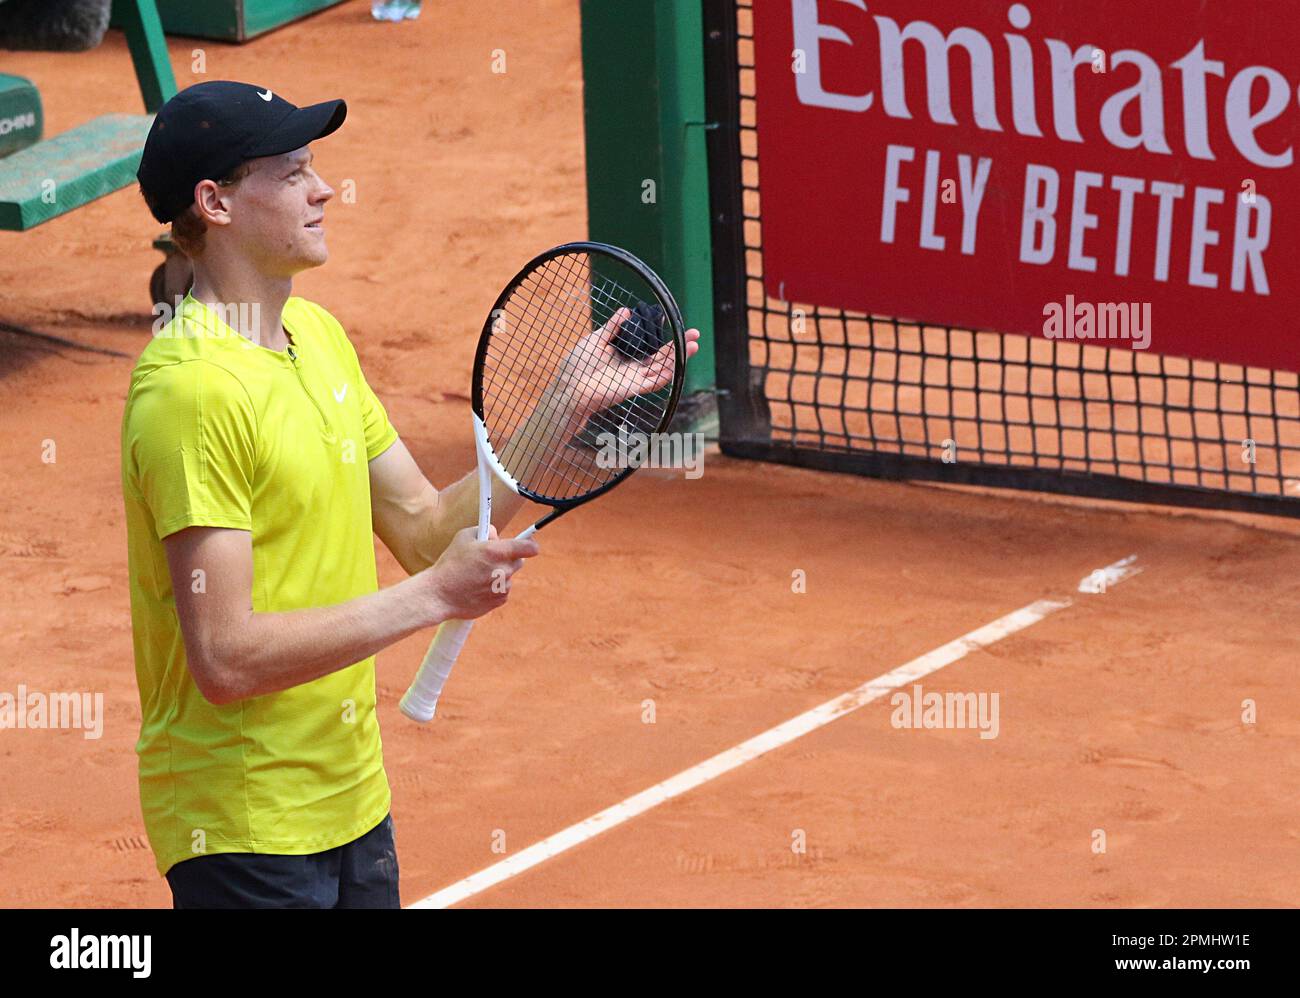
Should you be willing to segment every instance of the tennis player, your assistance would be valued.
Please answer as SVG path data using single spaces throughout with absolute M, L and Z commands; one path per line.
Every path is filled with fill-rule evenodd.
M 326 262 L 325 209 L 334 192 L 314 170 L 310 144 L 340 128 L 347 111 L 341 99 L 299 108 L 269 90 L 234 81 L 193 85 L 167 102 L 152 125 L 137 176 L 147 205 L 194 264 L 193 288 L 140 356 L 130 382 L 122 429 L 122 480 L 126 510 L 134 649 L 143 720 L 137 746 L 142 810 L 158 868 L 169 882 L 175 907 L 399 907 L 398 868 L 376 710 L 374 654 L 397 640 L 448 619 L 475 619 L 506 602 L 512 575 L 539 550 L 536 543 L 495 537 L 523 501 L 502 489 L 494 502 L 492 539 L 476 541 L 477 483 L 472 473 L 439 492 L 420 471 L 370 388 L 342 326 L 324 308 L 290 294 L 295 274 Z M 390 588 L 378 589 L 372 530 L 411 576 Z

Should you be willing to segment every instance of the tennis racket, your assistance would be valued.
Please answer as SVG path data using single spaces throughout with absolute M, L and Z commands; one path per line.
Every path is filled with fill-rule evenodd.
M 524 538 L 625 480 L 637 467 L 625 459 L 649 450 L 635 445 L 638 435 L 664 432 L 672 418 L 681 389 L 687 353 L 684 325 L 677 304 L 660 278 L 642 261 L 620 248 L 593 242 L 574 242 L 555 247 L 535 257 L 511 281 L 497 299 L 483 327 L 474 362 L 471 397 L 479 490 L 478 539 L 488 538 L 493 489 L 497 482 L 533 502 L 553 507 L 548 514 L 518 535 Z M 442 622 L 410 688 L 400 701 L 400 710 L 415 721 L 428 722 L 434 715 L 440 694 L 470 632 L 473 621 Z

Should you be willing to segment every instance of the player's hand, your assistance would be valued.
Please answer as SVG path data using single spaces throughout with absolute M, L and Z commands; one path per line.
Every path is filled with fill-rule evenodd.
M 459 531 L 434 566 L 424 571 L 435 618 L 439 620 L 448 619 L 470 620 L 479 617 L 504 604 L 509 596 L 512 576 L 522 568 L 525 559 L 536 556 L 540 550 L 535 539 L 500 539 L 494 526 L 490 529 L 488 541 L 478 541 L 476 528 L 471 527 Z
M 604 410 L 629 398 L 653 392 L 671 383 L 675 366 L 675 344 L 671 340 L 644 358 L 629 358 L 618 347 L 621 328 L 634 316 L 629 308 L 620 308 L 601 328 L 580 340 L 565 360 L 553 390 L 576 412 L 585 417 Z M 685 331 L 687 361 L 699 350 L 699 330 L 693 328 Z

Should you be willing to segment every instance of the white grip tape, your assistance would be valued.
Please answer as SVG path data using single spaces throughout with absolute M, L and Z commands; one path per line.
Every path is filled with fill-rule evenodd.
M 399 703 L 402 713 L 413 720 L 423 723 L 433 719 L 439 697 L 450 673 L 473 626 L 473 620 L 448 620 L 441 624 L 424 658 L 415 680 Z
M 440 694 L 472 628 L 472 621 L 447 620 L 440 625 L 413 682 L 399 703 L 402 713 L 411 719 L 424 724 L 433 718 Z M 482 541 L 488 538 L 491 519 L 491 503 L 495 470 L 503 482 L 517 492 L 516 486 L 493 457 L 483 422 L 475 415 L 472 423 L 476 442 L 479 503 L 478 539 Z M 532 528 L 524 534 L 531 536 Z

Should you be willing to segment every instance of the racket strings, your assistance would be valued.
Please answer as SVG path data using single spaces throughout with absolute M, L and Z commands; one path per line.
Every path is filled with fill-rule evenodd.
M 610 294 L 608 288 L 612 283 L 605 279 L 601 285 L 593 285 L 592 298 L 603 306 L 599 309 L 592 309 L 593 313 L 598 315 L 597 324 L 601 325 L 617 312 L 619 308 L 634 306 L 637 302 L 635 297 L 625 292 L 620 298 Z M 503 310 L 510 316 L 527 324 L 525 335 L 531 334 L 537 316 L 521 311 L 512 314 L 508 306 Z M 629 400 L 627 404 L 647 410 L 647 418 L 651 415 L 657 418 L 662 412 L 662 406 L 650 406 L 639 402 L 640 396 Z M 551 350 L 546 357 L 542 358 L 544 362 L 557 360 L 555 353 Z M 604 383 L 608 387 L 614 387 L 616 379 L 607 376 Z M 553 313 L 541 317 L 549 321 L 558 318 Z M 560 341 L 552 338 L 551 345 L 556 347 Z M 488 351 L 492 353 L 492 342 Z
M 596 286 L 595 298 L 605 303 L 603 308 L 593 309 L 581 288 L 568 292 L 555 288 L 553 280 L 545 287 L 524 285 L 521 289 L 527 297 L 523 303 L 518 295 L 509 302 L 503 310 L 507 317 L 516 320 L 512 325 L 516 335 L 510 337 L 506 345 L 511 353 L 518 350 L 520 339 L 535 352 L 535 367 L 537 375 L 553 372 L 566 355 L 568 343 L 573 340 L 572 327 L 584 336 L 595 324 L 601 324 L 621 306 L 635 304 L 635 297 L 627 293 L 618 299 L 609 295 L 607 288 Z M 489 353 L 500 365 L 493 375 L 506 375 L 508 358 L 496 348 L 502 338 L 498 335 L 489 342 Z M 581 301 L 583 308 L 576 318 L 571 303 L 566 314 L 557 310 L 557 305 L 566 298 Z M 605 373 L 605 385 L 611 387 L 616 380 L 617 369 L 609 366 Z M 561 335 L 539 335 L 538 325 L 560 331 Z M 580 374 L 585 377 L 593 375 L 592 357 Z M 493 377 L 493 382 L 499 389 L 505 386 L 506 377 Z M 597 322 L 585 315 L 589 310 Z M 517 376 L 518 371 L 510 371 L 510 376 Z
M 595 272 L 587 253 L 554 256 L 520 283 L 500 307 L 484 350 L 481 369 L 484 416 L 489 435 L 506 470 L 531 492 L 553 499 L 571 499 L 595 490 L 623 473 L 630 451 L 621 447 L 614 462 L 598 460 L 597 448 L 634 435 L 651 433 L 662 423 L 671 397 L 671 383 L 650 393 L 639 390 L 658 363 L 625 359 L 599 332 L 619 310 L 655 300 L 652 292 L 634 293 L 608 275 L 612 262 L 601 260 L 601 273 Z M 558 385 L 608 402 L 591 413 L 579 413 L 563 403 L 568 396 L 548 394 Z
M 508 301 L 502 311 L 517 322 L 511 327 L 517 332 L 504 345 L 506 349 L 499 351 L 493 349 L 499 337 L 495 337 L 488 343 L 488 356 L 498 362 L 489 383 L 496 392 L 513 402 L 504 424 L 512 429 L 536 409 L 532 407 L 540 396 L 536 376 L 528 394 L 510 390 L 510 380 L 518 376 L 521 343 L 535 352 L 533 373 L 545 381 L 556 372 L 567 356 L 566 343 L 576 338 L 571 336 L 547 336 L 540 334 L 549 327 L 563 329 L 570 317 L 556 310 L 556 304 L 564 293 L 556 291 L 552 282 L 544 289 L 545 293 L 538 297 L 539 286 L 521 286 L 528 299 L 513 311 Z M 510 454 L 511 473 L 519 480 L 542 452 L 554 450 L 559 442 L 557 438 L 563 427 L 563 412 L 556 412 L 550 432 L 536 439 L 532 448 Z M 579 480 L 565 477 L 565 481 L 577 495 L 590 489 L 583 468 L 559 451 L 551 455 L 555 466 L 550 469 L 555 479 L 563 466 L 579 472 Z M 580 318 L 574 327 L 585 336 L 591 320 Z M 536 491 L 542 491 L 543 482 L 531 483 Z M 557 483 L 553 480 L 547 483 L 553 488 Z M 555 277 L 544 274 L 537 277 Z
M 568 431 L 572 437 L 572 427 L 566 427 L 565 410 L 557 409 L 546 421 L 551 425 L 544 435 L 535 437 L 531 447 L 511 452 L 510 444 L 506 445 L 507 459 L 513 473 L 535 492 L 557 498 L 570 498 L 592 490 L 617 474 L 622 466 L 616 463 L 603 468 L 593 463 L 593 455 L 587 446 L 560 437 Z M 597 413 L 588 418 L 586 434 L 610 434 L 602 443 L 615 441 L 622 435 L 652 431 L 661 420 L 662 408 L 649 409 L 643 402 L 632 400 L 616 422 L 610 413 Z M 628 451 L 615 452 L 615 461 L 626 459 Z

